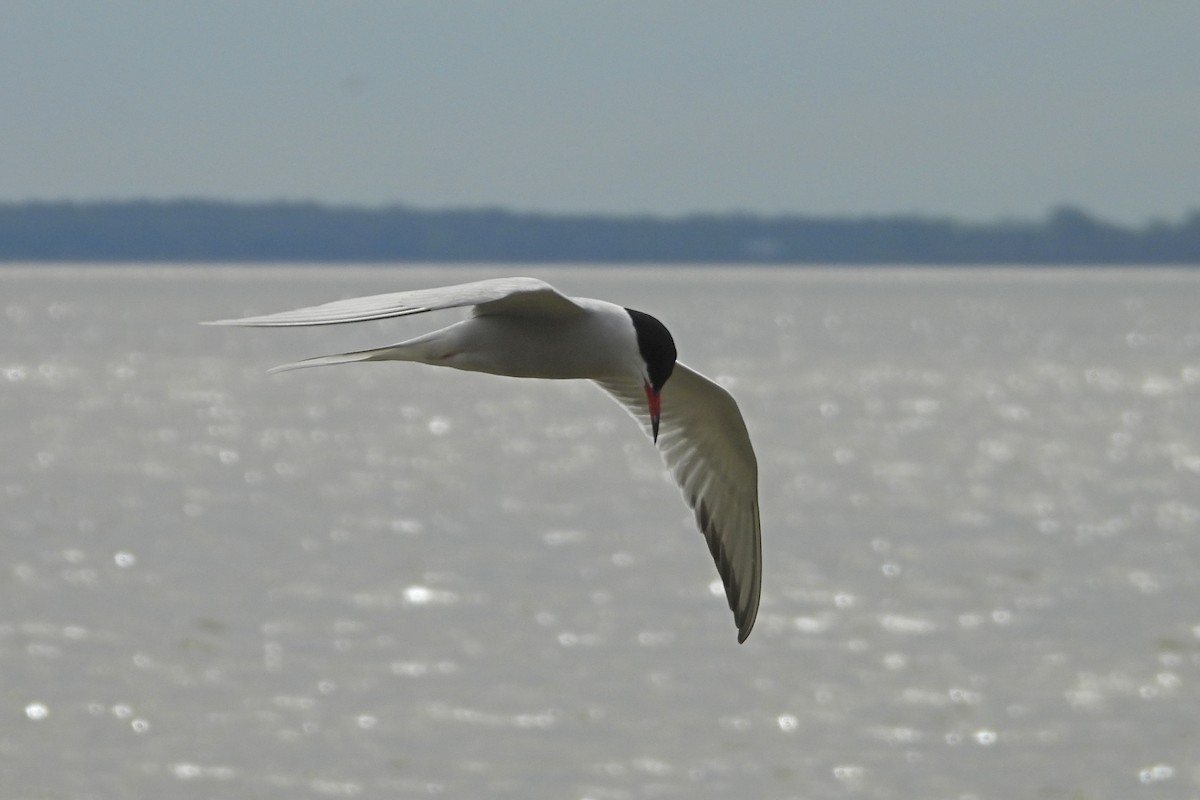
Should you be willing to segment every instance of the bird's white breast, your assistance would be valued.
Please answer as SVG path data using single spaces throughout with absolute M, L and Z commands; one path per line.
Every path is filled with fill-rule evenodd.
M 615 304 L 587 299 L 575 299 L 584 309 L 584 313 L 565 317 L 548 317 L 492 314 L 473 317 L 445 330 L 449 341 L 459 354 L 449 365 L 462 369 L 527 378 L 572 379 L 596 379 L 615 376 L 641 375 L 645 368 L 640 355 L 632 322 L 626 311 Z

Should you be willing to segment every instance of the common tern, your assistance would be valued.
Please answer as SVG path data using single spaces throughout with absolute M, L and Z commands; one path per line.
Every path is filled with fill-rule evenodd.
M 589 379 L 612 395 L 641 423 L 656 444 L 681 489 L 712 554 L 738 629 L 738 642 L 744 642 L 754 625 L 759 605 L 762 561 L 756 459 L 744 421 L 734 398 L 721 386 L 677 361 L 674 340 L 664 324 L 648 314 L 601 300 L 567 297 L 542 280 L 516 277 L 485 280 L 451 286 L 359 297 L 267 315 L 215 321 L 204 324 L 267 327 L 310 326 L 383 319 L 459 307 L 472 307 L 468 318 L 450 326 L 386 347 L 313 358 L 274 368 L 271 372 L 316 366 L 365 361 L 406 361 L 507 376 L 550 379 Z

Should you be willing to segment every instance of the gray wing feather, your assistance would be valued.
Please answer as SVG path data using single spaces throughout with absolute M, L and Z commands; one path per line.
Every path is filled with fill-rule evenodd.
M 383 294 L 340 300 L 320 305 L 266 315 L 214 321 L 203 324 L 270 327 L 326 325 L 383 319 L 457 307 L 474 306 L 474 315 L 513 313 L 525 315 L 560 316 L 581 312 L 581 307 L 543 281 L 531 278 L 515 277 L 485 280 L 451 286 Z
M 757 462 L 745 424 L 735 400 L 723 387 L 678 362 L 661 395 L 661 423 L 658 446 L 664 460 L 679 485 L 705 537 L 724 586 L 739 632 L 739 642 L 745 641 L 755 623 L 761 590 L 761 538 L 757 483 Z M 596 381 L 640 421 L 648 433 L 650 424 L 643 386 L 634 381 Z

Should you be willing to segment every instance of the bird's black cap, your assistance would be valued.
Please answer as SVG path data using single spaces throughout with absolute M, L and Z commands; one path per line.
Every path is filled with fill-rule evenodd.
M 677 351 L 673 338 L 664 324 L 654 317 L 639 311 L 626 308 L 634 327 L 640 353 L 647 366 L 647 370 L 651 385 L 656 392 L 661 391 L 673 371 L 677 356 Z

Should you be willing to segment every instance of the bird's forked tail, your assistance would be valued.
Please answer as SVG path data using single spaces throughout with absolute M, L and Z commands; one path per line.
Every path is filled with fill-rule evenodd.
M 416 360 L 411 353 L 404 352 L 409 349 L 403 344 L 380 348 L 314 357 L 273 367 L 268 370 L 270 374 L 306 368 L 356 362 L 394 360 Z

